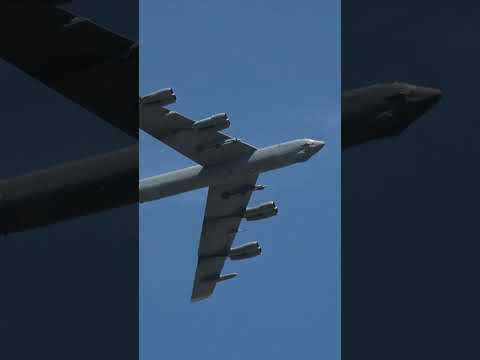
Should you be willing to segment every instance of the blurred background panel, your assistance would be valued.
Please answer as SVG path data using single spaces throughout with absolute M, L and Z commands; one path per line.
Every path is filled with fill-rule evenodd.
M 116 2 L 75 1 L 62 7 L 75 16 L 68 16 L 53 7 L 32 2 L 5 2 L 1 3 L 0 67 L 1 117 L 0 146 L 2 155 L 1 180 L 2 198 L 0 223 L 10 229 L 12 214 L 10 204 L 12 184 L 17 194 L 29 195 L 35 188 L 69 190 L 63 192 L 53 191 L 34 206 L 24 206 L 14 219 L 21 223 L 21 217 L 34 209 L 38 218 L 51 219 L 54 212 L 58 221 L 35 224 L 40 226 L 2 234 L 0 241 L 0 268 L 2 288 L 0 319 L 0 359 L 29 359 L 33 358 L 68 359 L 138 359 L 138 207 L 135 202 L 138 183 L 137 136 L 127 129 L 137 129 L 138 66 L 126 67 L 128 83 L 109 74 L 113 64 L 124 64 L 133 59 L 128 52 L 120 54 L 124 44 L 107 48 L 107 42 L 80 57 L 75 51 L 94 49 L 98 37 L 93 22 L 113 33 L 118 34 L 134 43 L 138 40 L 138 1 Z M 120 118 L 121 126 L 115 126 L 116 116 L 108 118 L 104 112 L 95 112 L 88 104 L 101 106 L 119 102 L 114 93 L 98 90 L 113 87 L 113 81 L 118 93 L 124 94 L 121 102 L 132 103 L 129 117 L 134 121 L 130 125 L 127 118 Z M 117 168 L 106 160 L 100 164 L 95 160 L 87 167 L 63 166 L 87 159 L 100 159 L 105 153 L 125 155 L 129 166 Z M 80 179 L 99 178 L 95 172 L 102 170 L 108 183 L 85 183 L 87 187 L 76 188 L 71 185 Z M 23 176 L 53 168 L 62 170 L 60 176 L 35 176 L 25 182 Z M 84 215 L 87 208 L 102 209 L 87 216 L 63 216 L 60 209 L 71 214 Z M 105 202 L 105 192 L 112 199 L 121 199 L 112 211 Z M 124 177 L 108 176 L 109 170 L 120 172 Z M 72 96 L 74 88 L 83 90 L 79 97 Z M 41 34 L 57 34 L 58 38 L 45 37 Z M 90 22 L 81 22 L 76 16 L 87 18 Z M 79 76 L 96 72 L 95 77 Z
M 479 320 L 478 265 L 478 236 L 479 171 L 477 83 L 480 46 L 478 40 L 480 9 L 466 2 L 454 3 L 444 6 L 432 1 L 404 1 L 395 3 L 373 0 L 363 1 L 343 0 L 342 5 L 342 91 L 378 83 L 397 81 L 442 89 L 443 97 L 437 105 L 398 136 L 371 142 L 342 151 L 342 355 L 343 359 L 478 358 L 478 348 L 474 342 L 474 329 Z

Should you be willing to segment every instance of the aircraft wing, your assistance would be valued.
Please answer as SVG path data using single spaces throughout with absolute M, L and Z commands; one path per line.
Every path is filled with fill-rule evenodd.
M 217 283 L 222 280 L 221 274 L 226 258 L 227 258 L 236 234 L 251 196 L 251 192 L 240 193 L 226 197 L 225 194 L 237 192 L 241 189 L 255 186 L 257 181 L 258 175 L 250 175 L 236 180 L 228 184 L 216 186 L 211 186 L 209 189 L 201 237 L 198 250 L 198 260 L 191 300 L 196 301 L 204 299 L 210 296 L 213 292 Z M 232 274 L 223 279 L 235 276 Z
M 1 1 L 0 6 L 0 57 L 11 64 L 133 137 L 138 139 L 138 43 L 97 25 L 91 21 L 74 15 L 65 10 L 52 6 L 63 1 L 50 0 L 45 2 L 19 1 Z
M 211 165 L 253 154 L 257 149 L 251 145 L 218 131 L 218 127 L 195 128 L 199 123 L 206 124 L 209 122 L 197 122 L 186 117 L 176 112 L 168 110 L 154 103 L 142 105 L 140 120 L 140 128 L 190 159 L 204 166 Z M 218 114 L 216 119 L 224 124 L 229 124 L 225 114 Z

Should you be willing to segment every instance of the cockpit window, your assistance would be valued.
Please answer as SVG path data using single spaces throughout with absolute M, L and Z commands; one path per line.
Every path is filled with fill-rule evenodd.
M 404 88 L 400 90 L 391 95 L 386 97 L 386 100 L 393 102 L 396 101 L 403 101 L 414 94 L 414 89 L 406 88 Z
M 303 144 L 302 143 L 301 148 L 308 148 L 312 146 L 312 144 L 313 146 L 315 142 L 312 140 L 308 140 Z

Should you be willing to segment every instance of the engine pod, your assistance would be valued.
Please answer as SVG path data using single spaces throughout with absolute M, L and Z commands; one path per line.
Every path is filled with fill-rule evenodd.
M 176 96 L 172 88 L 168 88 L 166 89 L 162 89 L 147 95 L 143 97 L 141 101 L 142 105 L 153 105 L 153 104 L 162 106 L 166 106 L 172 104 L 176 102 Z
M 245 212 L 244 216 L 247 221 L 251 221 L 263 219 L 268 218 L 274 216 L 278 214 L 278 208 L 274 202 L 270 200 L 270 202 L 263 203 L 255 207 L 248 208 Z
M 254 257 L 260 255 L 262 250 L 257 241 L 254 242 L 250 242 L 237 247 L 231 249 L 228 256 L 232 260 L 240 260 L 249 258 Z
M 199 131 L 209 130 L 218 131 L 226 129 L 230 126 L 230 122 L 226 113 L 221 113 L 209 117 L 205 119 L 197 121 L 192 125 L 192 129 Z

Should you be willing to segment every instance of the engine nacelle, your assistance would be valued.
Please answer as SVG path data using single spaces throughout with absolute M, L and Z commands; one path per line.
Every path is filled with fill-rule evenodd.
M 176 102 L 176 96 L 172 88 L 168 88 L 166 89 L 159 90 L 155 92 L 154 92 L 143 97 L 141 101 L 142 105 L 150 105 L 154 104 L 162 106 L 166 106 L 172 104 Z
M 249 258 L 257 256 L 261 254 L 261 248 L 258 243 L 259 242 L 251 242 L 242 245 L 238 247 L 232 248 L 231 249 L 228 255 L 231 260 L 240 260 Z
M 269 218 L 278 214 L 278 208 L 274 202 L 270 201 L 259 205 L 255 207 L 253 207 L 246 209 L 245 214 L 244 216 L 247 221 L 251 221 Z
M 226 129 L 230 126 L 230 122 L 226 113 L 220 113 L 207 118 L 202 120 L 196 121 L 192 126 L 193 129 L 198 131 L 209 130 L 218 131 Z

